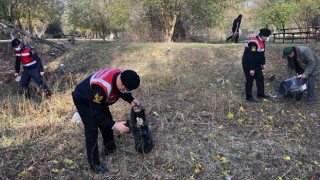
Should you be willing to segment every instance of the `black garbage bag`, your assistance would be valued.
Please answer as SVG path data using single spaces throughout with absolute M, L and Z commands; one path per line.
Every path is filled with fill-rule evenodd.
M 294 96 L 298 94 L 303 92 L 306 88 L 306 80 L 301 80 L 300 77 L 302 76 L 295 76 L 291 78 L 285 80 L 280 83 L 279 92 L 280 94 L 285 96 L 287 97 Z
M 130 129 L 133 134 L 135 143 L 135 148 L 137 152 L 142 153 L 149 153 L 153 148 L 154 144 L 152 134 L 150 128 L 149 128 L 147 120 L 145 116 L 145 110 L 143 106 L 142 105 L 138 105 L 136 110 L 135 111 L 134 106 L 131 110 L 131 119 L 129 123 L 129 125 Z

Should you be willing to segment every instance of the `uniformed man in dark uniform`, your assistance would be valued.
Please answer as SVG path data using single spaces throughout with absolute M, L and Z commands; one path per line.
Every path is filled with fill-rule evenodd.
M 235 37 L 234 38 L 235 43 L 238 43 L 239 35 L 239 30 L 241 22 L 242 17 L 241 13 L 235 20 L 234 18 L 232 29 L 232 33 L 233 33 L 230 37 L 229 36 L 226 40 L 227 43 L 231 38 Z
M 86 140 L 87 156 L 91 169 L 98 173 L 105 173 L 109 170 L 99 161 L 99 154 L 97 137 L 99 128 L 103 138 L 104 150 L 106 155 L 114 152 L 117 148 L 117 147 L 114 141 L 113 128 L 121 133 L 129 132 L 129 128 L 125 124 L 125 122 L 114 122 L 108 106 L 114 104 L 120 97 L 132 105 L 134 107 L 140 103 L 132 97 L 131 91 L 138 88 L 140 84 L 140 79 L 137 73 L 131 70 L 123 70 L 115 68 L 110 68 L 101 70 L 91 75 L 79 84 L 77 86 L 72 94 L 74 103 L 79 113 L 85 128 L 85 136 Z
M 19 77 L 20 67 L 22 63 L 22 65 L 24 70 L 22 74 L 21 81 L 22 86 L 25 97 L 29 99 L 30 98 L 29 85 L 31 79 L 33 79 L 38 86 L 42 88 L 47 98 L 51 95 L 51 91 L 49 89 L 43 81 L 44 71 L 41 61 L 39 57 L 35 51 L 31 46 L 23 45 L 18 38 L 12 40 L 12 47 L 14 48 L 15 52 L 16 59 L 15 68 L 15 77 Z
M 246 81 L 245 87 L 246 95 L 246 100 L 253 102 L 257 102 L 259 101 L 252 96 L 252 91 L 253 81 L 256 80 L 257 92 L 257 97 L 260 98 L 267 98 L 270 96 L 265 94 L 264 89 L 264 77 L 263 72 L 265 69 L 265 42 L 268 38 L 270 36 L 271 32 L 269 29 L 265 28 L 264 29 L 260 29 L 260 31 L 259 35 L 249 40 L 246 45 L 243 56 L 242 60 L 243 70 L 245 75 Z

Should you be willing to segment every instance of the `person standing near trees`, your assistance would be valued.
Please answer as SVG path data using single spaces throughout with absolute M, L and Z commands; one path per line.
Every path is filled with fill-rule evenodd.
M 241 22 L 242 17 L 241 13 L 236 19 L 234 19 L 232 28 L 232 32 L 233 34 L 226 39 L 226 43 L 227 42 L 232 38 L 234 37 L 235 44 L 236 43 L 238 43 L 239 35 L 239 30 Z
M 246 81 L 245 88 L 246 96 L 246 100 L 253 102 L 258 102 L 258 100 L 254 98 L 253 99 L 252 93 L 253 81 L 256 80 L 257 90 L 257 97 L 260 98 L 269 98 L 270 96 L 265 94 L 264 89 L 264 77 L 263 72 L 265 69 L 265 42 L 268 38 L 270 36 L 271 32 L 269 29 L 265 28 L 261 29 L 259 35 L 250 39 L 246 45 L 243 56 L 242 60 L 243 70 L 245 75 Z
M 23 45 L 19 39 L 16 38 L 11 41 L 13 47 L 15 51 L 16 60 L 15 65 L 15 77 L 19 77 L 20 67 L 22 63 L 22 65 L 24 70 L 21 77 L 21 82 L 23 90 L 23 92 L 26 98 L 30 99 L 30 95 L 29 86 L 30 80 L 33 79 L 38 86 L 43 89 L 44 92 L 46 97 L 47 97 L 51 96 L 51 92 L 47 86 L 43 81 L 44 71 L 42 63 L 40 58 L 32 47 L 27 45 Z
M 120 98 L 124 99 L 134 107 L 140 104 L 132 95 L 131 92 L 139 87 L 140 83 L 140 77 L 135 71 L 129 70 L 123 70 L 115 68 L 110 68 L 101 70 L 89 76 L 79 84 L 76 87 L 72 94 L 74 103 L 76 107 L 84 125 L 88 161 L 91 169 L 98 173 L 105 173 L 109 170 L 100 162 L 97 137 L 98 139 L 98 130 L 99 128 L 102 135 L 105 155 L 108 155 L 116 151 L 117 147 L 114 140 L 113 128 L 121 133 L 129 132 L 129 128 L 125 124 L 125 122 L 115 122 L 112 117 L 109 106 L 115 103 Z

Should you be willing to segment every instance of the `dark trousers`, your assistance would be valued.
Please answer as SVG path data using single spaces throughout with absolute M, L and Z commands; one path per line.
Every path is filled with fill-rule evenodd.
M 42 88 L 45 93 L 46 96 L 50 96 L 51 95 L 51 91 L 49 89 L 43 81 L 43 77 L 40 75 L 40 71 L 38 70 L 24 70 L 22 74 L 21 80 L 21 84 L 23 89 L 24 94 L 26 98 L 30 98 L 29 84 L 31 79 L 33 79 L 37 85 L 41 88 Z
M 235 44 L 236 43 L 238 43 L 239 35 L 239 31 L 235 32 L 237 31 L 234 29 L 232 29 L 232 33 L 234 33 L 232 35 L 228 37 L 226 41 L 228 41 L 234 37 Z M 236 33 L 238 34 L 235 34 Z
M 102 123 L 94 119 L 92 119 L 92 111 L 90 110 L 89 103 L 85 102 L 78 101 L 77 99 L 73 97 L 73 100 L 76 107 L 84 125 L 85 131 L 85 137 L 88 161 L 91 166 L 100 164 L 99 156 L 98 141 L 98 128 L 99 128 L 102 135 L 103 141 L 104 146 L 108 148 L 108 147 L 112 147 L 115 146 L 113 131 L 111 128 L 109 128 Z M 104 112 L 107 116 L 108 117 L 112 119 L 112 116 L 110 111 L 108 107 Z
M 307 83 L 307 101 L 310 102 L 314 102 L 315 100 L 315 90 L 316 80 L 316 76 L 312 75 L 309 75 L 307 81 L 306 79 Z M 295 99 L 299 101 L 302 99 L 303 93 L 301 93 L 303 92 L 299 93 L 295 95 Z
M 308 95 L 307 100 L 308 101 L 312 102 L 315 101 L 315 92 L 316 80 L 316 76 L 313 75 L 309 75 L 307 81 L 308 85 L 307 90 Z
M 245 89 L 246 95 L 246 99 L 252 98 L 253 97 L 252 94 L 253 81 L 256 80 L 257 94 L 257 96 L 264 96 L 264 76 L 262 70 L 262 68 L 260 67 L 255 68 L 255 72 L 254 76 L 251 76 L 250 73 L 250 68 L 243 66 L 243 70 L 245 75 L 246 80 Z

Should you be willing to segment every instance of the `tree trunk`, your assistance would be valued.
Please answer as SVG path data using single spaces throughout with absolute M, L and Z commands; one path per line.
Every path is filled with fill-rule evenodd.
M 28 16 L 28 29 L 30 34 L 33 35 L 33 29 L 31 17 L 31 13 L 29 13 Z
M 162 18 L 164 23 L 165 29 L 165 42 L 172 42 L 173 33 L 174 31 L 177 20 L 178 15 L 180 14 L 181 7 L 181 0 L 175 0 L 174 2 L 168 1 L 163 1 L 161 13 Z
M 173 33 L 175 28 L 174 28 L 176 23 L 177 17 L 175 14 L 172 20 L 170 20 L 168 19 L 166 24 L 165 22 L 165 27 L 166 25 L 165 30 L 166 34 L 165 35 L 165 42 L 172 42 Z
M 174 28 L 176 23 L 177 15 L 176 17 L 175 13 L 171 19 L 170 12 L 162 12 L 162 18 L 164 23 L 165 29 L 165 42 L 172 42 L 172 38 L 174 30 Z
M 40 37 L 41 38 L 44 34 L 46 31 L 48 27 L 48 24 L 47 24 L 45 25 L 44 25 L 42 29 L 38 35 L 38 37 Z
M 42 39 L 38 37 L 31 36 L 31 40 L 36 41 L 40 43 L 45 44 L 60 50 L 63 52 L 67 51 L 69 49 L 64 46 L 65 45 L 54 43 L 56 42 L 45 40 L 46 39 Z

